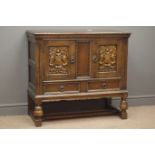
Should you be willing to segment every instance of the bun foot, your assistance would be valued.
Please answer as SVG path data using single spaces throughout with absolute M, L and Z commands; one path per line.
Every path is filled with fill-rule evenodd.
M 42 121 L 40 120 L 35 120 L 34 122 L 36 127 L 41 127 L 42 125 Z
M 120 118 L 123 119 L 127 119 L 128 117 L 128 115 L 126 111 L 122 111 L 120 114 Z

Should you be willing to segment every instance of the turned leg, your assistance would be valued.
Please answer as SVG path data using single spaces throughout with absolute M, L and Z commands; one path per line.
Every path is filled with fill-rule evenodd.
M 34 112 L 33 111 L 34 118 L 35 126 L 38 127 L 42 125 L 42 120 L 43 112 L 41 104 L 41 101 L 37 101 L 35 105 Z
M 127 119 L 128 115 L 127 117 L 127 112 L 126 111 L 128 107 L 128 104 L 126 100 L 127 96 L 128 95 L 124 95 L 121 97 L 120 110 L 121 110 L 120 115 L 121 119 Z

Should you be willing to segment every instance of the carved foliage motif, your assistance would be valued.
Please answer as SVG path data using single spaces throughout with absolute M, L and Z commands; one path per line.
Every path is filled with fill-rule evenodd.
M 69 51 L 68 47 L 50 47 L 49 50 L 49 74 L 68 74 L 68 49 Z
M 116 63 L 117 60 L 116 59 L 117 54 L 116 53 L 116 49 L 117 51 L 116 45 L 108 45 L 104 46 L 100 46 L 99 49 L 98 53 L 99 55 L 99 60 L 98 64 L 99 68 L 99 72 L 103 72 L 116 71 L 116 66 L 117 68 Z

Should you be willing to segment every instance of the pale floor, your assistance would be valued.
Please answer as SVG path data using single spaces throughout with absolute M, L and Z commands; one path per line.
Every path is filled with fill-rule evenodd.
M 141 129 L 148 128 L 155 128 L 155 105 L 150 105 L 146 106 L 135 106 L 129 107 L 128 112 L 129 116 L 127 120 L 122 120 L 117 116 L 107 116 L 97 117 L 81 118 L 73 119 L 57 120 L 53 121 L 43 122 L 43 126 L 38 128 L 43 128 L 48 129 L 46 128 L 55 129 L 75 129 L 79 128 L 83 129 L 100 129 L 109 128 L 111 129 L 116 128 L 114 129 L 127 128 L 133 129 L 137 128 Z M 21 115 L 17 116 L 0 116 L 0 128 L 8 128 L 6 129 L 13 128 L 36 128 L 33 123 L 32 119 L 27 115 Z

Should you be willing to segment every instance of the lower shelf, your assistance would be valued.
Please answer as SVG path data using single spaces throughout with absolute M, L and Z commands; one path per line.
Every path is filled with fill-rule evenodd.
M 57 113 L 45 114 L 43 118 L 43 120 L 48 120 L 63 119 L 75 118 L 84 117 L 89 117 L 98 116 L 113 115 L 119 115 L 120 111 L 112 107 L 110 108 L 105 108 L 101 110 L 91 110 L 87 111 L 73 112 L 65 112 Z
M 42 106 L 44 114 L 42 118 L 43 121 L 47 120 L 66 119 L 72 118 L 87 117 L 99 116 L 110 115 L 119 115 L 120 113 L 121 112 L 117 109 L 111 106 L 111 99 L 109 98 L 103 98 L 101 99 L 90 100 L 74 101 L 65 101 L 53 102 L 43 103 Z M 29 100 L 29 105 L 28 112 L 33 118 L 34 102 L 31 100 Z
M 104 99 L 100 99 L 94 100 L 96 99 L 90 100 L 72 101 L 62 101 L 56 102 L 50 103 L 52 102 L 47 103 L 43 103 L 43 109 L 44 113 L 43 120 L 47 120 L 62 119 L 74 118 L 83 117 L 99 116 L 108 115 L 116 115 L 120 112 L 117 109 L 111 106 L 111 99 L 109 98 L 102 98 Z

